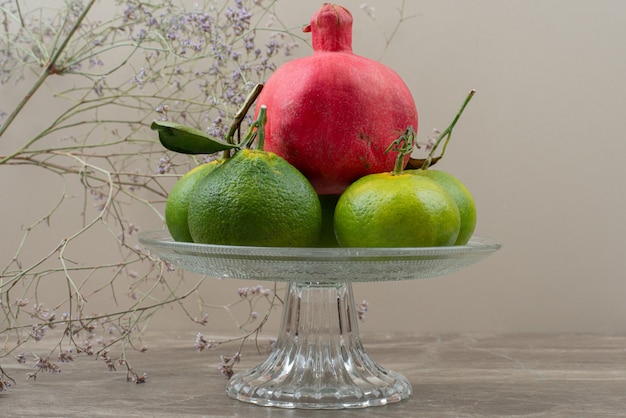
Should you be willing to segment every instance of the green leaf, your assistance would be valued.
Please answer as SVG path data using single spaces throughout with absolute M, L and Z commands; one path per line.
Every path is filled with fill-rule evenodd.
M 187 154 L 211 154 L 230 149 L 238 148 L 238 145 L 228 143 L 224 141 L 213 137 L 200 130 L 173 122 L 167 121 L 153 121 L 151 125 L 151 130 L 157 130 L 161 144 L 166 148 L 172 151 Z

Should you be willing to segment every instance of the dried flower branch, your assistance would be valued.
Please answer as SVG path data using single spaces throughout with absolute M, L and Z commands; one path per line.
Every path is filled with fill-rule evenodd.
M 406 0 L 401 0 L 400 4 L 396 9 L 399 15 L 398 20 L 392 28 L 391 33 L 388 34 L 382 27 L 378 26 L 378 28 L 384 39 L 385 43 L 384 49 L 378 59 L 379 60 L 383 59 L 397 34 L 398 31 L 401 26 L 408 21 L 421 15 L 418 14 L 406 15 Z M 360 4 L 360 10 L 374 22 L 376 23 L 376 7 L 364 2 Z
M 35 359 L 37 371 L 54 369 L 50 359 L 56 350 L 60 362 L 70 361 L 77 355 L 98 355 L 110 368 L 115 366 L 107 351 L 118 343 L 144 353 L 146 346 L 135 342 L 143 326 L 160 307 L 175 303 L 193 320 L 182 301 L 197 293 L 205 278 L 191 281 L 138 246 L 136 236 L 141 227 L 136 213 L 143 205 L 142 219 L 153 216 L 152 223 L 163 224 L 162 209 L 168 190 L 179 175 L 202 161 L 165 152 L 147 127 L 154 118 L 178 120 L 223 136 L 228 118 L 236 111 L 252 87 L 266 78 L 298 44 L 281 26 L 266 30 L 264 22 L 276 26 L 279 20 L 267 18 L 273 14 L 274 1 L 243 0 L 209 1 L 186 8 L 171 1 L 116 0 L 114 7 L 104 1 L 67 2 L 60 10 L 13 1 L 0 0 L 0 85 L 4 91 L 24 91 L 23 98 L 15 103 L 2 102 L 0 112 L 0 169 L 22 168 L 47 173 L 45 177 L 60 185 L 58 198 L 35 203 L 45 212 L 35 221 L 16 220 L 25 225 L 9 259 L 0 261 L 0 321 L 0 359 L 28 343 L 57 336 L 59 341 L 50 354 Z M 18 141 L 8 140 L 21 128 L 34 96 L 52 103 L 35 131 Z M 99 298 L 112 298 L 119 310 L 100 314 L 90 312 L 89 304 Z M 53 301 L 44 289 L 50 286 L 68 289 L 65 296 Z M 83 252 L 96 240 L 100 251 L 91 254 Z M 50 233 L 63 216 L 64 231 Z M 129 371 L 132 381 L 144 382 L 146 378 Z M 60 349 L 67 341 L 72 348 Z M 65 219 L 72 211 L 77 217 Z M 196 322 L 207 323 L 206 316 Z
M 237 324 L 240 330 L 244 331 L 243 336 L 216 341 L 212 339 L 207 340 L 205 336 L 199 332 L 196 337 L 194 348 L 198 351 L 202 351 L 205 349 L 212 349 L 221 345 L 236 342 L 240 343 L 239 349 L 235 355 L 231 357 L 220 356 L 222 360 L 218 367 L 218 371 L 223 375 L 229 378 L 234 374 L 234 366 L 239 362 L 243 348 L 249 339 L 253 338 L 258 352 L 263 352 L 259 343 L 259 337 L 264 325 L 267 323 L 275 307 L 282 305 L 283 301 L 277 295 L 278 286 L 275 282 L 273 289 L 269 289 L 261 285 L 240 288 L 236 291 L 240 299 L 237 301 L 220 307 L 212 306 L 214 308 L 219 308 L 225 310 Z M 238 323 L 231 310 L 233 307 L 243 303 L 247 304 L 248 312 L 247 320 L 242 323 Z M 266 309 L 265 313 L 262 317 L 257 311 L 260 302 L 266 302 Z M 271 339 L 266 348 L 271 351 L 276 341 Z M 256 325 L 251 329 L 245 328 L 253 323 Z M 258 322 L 254 322 L 260 318 Z
M 148 127 L 154 119 L 171 120 L 202 129 L 217 137 L 226 135 L 229 122 L 256 83 L 263 81 L 302 43 L 298 28 L 290 32 L 275 14 L 275 0 L 204 0 L 188 8 L 173 0 L 66 1 L 58 8 L 13 0 L 0 0 L 0 93 L 4 99 L 0 104 L 0 170 L 6 179 L 26 176 L 29 180 L 4 192 L 16 206 L 25 209 L 4 228 L 0 267 L 0 360 L 12 355 L 19 363 L 28 363 L 26 346 L 35 341 L 57 339 L 49 353 L 34 358 L 33 380 L 41 370 L 57 373 L 60 369 L 50 358 L 64 364 L 80 356 L 97 356 L 109 369 L 124 363 L 130 382 L 145 383 L 146 375 L 133 372 L 126 359 L 126 349 L 145 353 L 140 334 L 162 306 L 176 306 L 189 320 L 206 327 L 210 319 L 206 312 L 191 314 L 185 300 L 195 296 L 203 309 L 223 309 L 244 335 L 233 340 L 257 339 L 274 308 L 282 302 L 276 295 L 276 288 L 250 287 L 232 303 L 207 303 L 201 295 L 206 278 L 178 271 L 140 247 L 136 235 L 146 225 L 163 225 L 163 208 L 168 191 L 180 175 L 205 160 L 164 151 Z M 115 309 L 99 313 L 92 307 L 104 300 L 113 302 Z M 224 343 L 198 338 L 196 349 L 210 348 Z M 0 391 L 14 382 L 0 367 Z M 223 361 L 226 373 L 238 360 L 237 355 Z M 123 355 L 116 362 L 109 352 L 120 345 Z M 242 321 L 232 311 L 243 306 L 248 312 Z M 46 103 L 45 111 L 37 111 L 37 104 Z M 249 114 L 242 122 L 249 125 L 252 119 Z
M 0 394 L 1 392 L 5 392 L 16 382 L 10 376 L 5 373 L 4 369 L 0 366 Z

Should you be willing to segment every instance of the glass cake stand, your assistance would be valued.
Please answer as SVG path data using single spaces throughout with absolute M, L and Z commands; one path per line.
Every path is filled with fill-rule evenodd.
M 356 408 L 383 405 L 400 401 L 412 395 L 412 385 L 403 375 L 380 366 L 367 355 L 360 340 L 352 288 L 352 282 L 393 281 L 434 277 L 454 272 L 478 261 L 499 249 L 501 245 L 488 238 L 474 237 L 465 246 L 417 248 L 288 248 L 209 245 L 175 242 L 166 230 L 142 232 L 139 240 L 161 258 L 183 269 L 215 277 L 290 282 L 284 302 L 282 321 L 275 348 L 266 360 L 253 369 L 235 374 L 228 382 L 226 392 L 231 398 L 259 405 L 288 408 L 321 409 Z

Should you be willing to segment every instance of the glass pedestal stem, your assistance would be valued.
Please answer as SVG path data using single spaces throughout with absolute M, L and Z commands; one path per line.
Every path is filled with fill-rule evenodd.
M 254 369 L 236 374 L 229 381 L 225 392 L 232 398 L 259 405 L 289 408 L 326 409 L 356 408 L 380 405 L 397 402 L 410 396 L 412 392 L 411 385 L 405 377 L 395 372 L 386 370 L 374 362 L 365 352 L 359 337 L 358 324 L 351 283 L 290 283 L 286 295 L 280 332 L 275 348 L 268 358 Z

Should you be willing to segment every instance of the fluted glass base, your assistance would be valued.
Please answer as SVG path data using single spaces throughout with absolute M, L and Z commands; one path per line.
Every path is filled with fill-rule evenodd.
M 358 334 L 357 315 L 354 303 L 351 283 L 301 283 L 290 283 L 287 290 L 280 333 L 274 350 L 268 358 L 254 369 L 236 374 L 229 381 L 225 392 L 232 398 L 255 404 L 287 408 L 328 409 L 357 408 L 389 404 L 410 397 L 413 388 L 405 377 L 395 372 L 386 370 L 374 362 L 364 351 Z
M 166 230 L 140 232 L 139 240 L 163 259 L 183 269 L 221 278 L 290 282 L 284 308 L 282 325 L 276 348 L 267 360 L 252 370 L 235 375 L 228 383 L 227 393 L 230 397 L 255 404 L 291 408 L 352 408 L 382 405 L 399 401 L 410 396 L 412 391 L 410 384 L 402 375 L 384 369 L 375 363 L 364 351 L 358 335 L 357 317 L 352 294 L 351 282 L 377 282 L 429 278 L 452 273 L 481 260 L 499 249 L 501 245 L 488 238 L 474 236 L 466 246 L 398 248 L 298 248 L 228 246 L 178 242 L 173 240 Z

